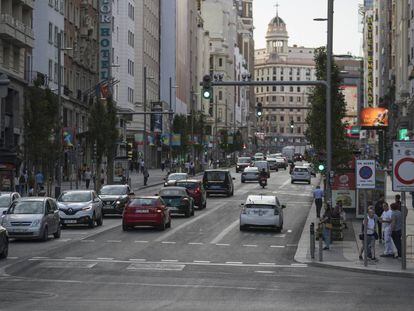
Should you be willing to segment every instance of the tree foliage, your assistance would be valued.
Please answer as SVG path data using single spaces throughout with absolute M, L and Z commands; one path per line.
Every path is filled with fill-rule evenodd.
M 333 63 L 332 74 L 332 99 L 331 103 L 332 107 L 332 126 L 333 166 L 334 168 L 347 163 L 350 159 L 350 150 L 345 135 L 345 125 L 342 121 L 346 113 L 346 105 L 344 96 L 340 88 L 341 84 L 340 72 L 337 66 Z M 306 134 L 307 138 L 318 154 L 326 154 L 326 90 L 325 86 L 316 86 L 311 91 L 309 95 L 309 100 L 312 105 L 306 120 L 308 127 Z M 327 55 L 325 47 L 320 47 L 315 52 L 315 56 L 316 76 L 318 80 L 326 80 L 326 67 Z

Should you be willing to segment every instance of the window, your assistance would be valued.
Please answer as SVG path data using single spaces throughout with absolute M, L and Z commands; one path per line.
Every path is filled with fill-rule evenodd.
M 128 45 L 132 47 L 134 47 L 134 33 L 132 33 L 132 32 L 128 30 Z
M 223 59 L 221 58 L 219 58 L 219 67 L 222 67 L 223 65 Z
M 52 23 L 49 22 L 49 27 L 48 42 L 51 44 L 53 44 L 53 27 Z
M 128 60 L 128 74 L 132 76 L 134 76 L 134 62 L 129 59 Z
M 275 92 L 277 91 L 277 87 L 275 86 L 274 85 L 272 89 L 274 93 Z
M 272 96 L 272 101 L 275 102 L 276 100 L 276 96 Z
M 219 91 L 219 100 L 222 100 L 223 99 L 223 95 L 222 91 Z
M 297 102 L 301 102 L 301 97 L 298 97 L 297 100 Z
M 284 92 L 284 86 L 281 86 L 281 92 Z
M 134 20 L 134 6 L 130 3 L 128 3 L 128 17 L 132 20 Z
M 293 87 L 291 86 L 289 90 L 291 92 L 293 92 Z
M 280 133 L 282 133 L 283 135 L 284 131 L 284 127 L 280 127 Z
M 59 31 L 57 26 L 55 26 L 54 29 L 54 45 L 57 46 L 58 44 L 58 35 Z
M 134 90 L 132 88 L 128 87 L 128 101 L 129 103 L 133 103 L 134 99 Z
M 56 83 L 58 79 L 58 64 L 56 63 L 54 63 L 54 79 Z
M 297 133 L 300 134 L 301 134 L 301 127 L 297 127 Z
M 284 116 L 280 116 L 280 121 L 283 122 L 284 122 Z
M 297 87 L 297 92 L 301 92 L 301 88 L 299 87 Z
M 290 96 L 289 99 L 290 102 L 293 102 L 293 96 Z
M 297 122 L 300 122 L 301 121 L 301 117 L 299 115 L 297 118 Z

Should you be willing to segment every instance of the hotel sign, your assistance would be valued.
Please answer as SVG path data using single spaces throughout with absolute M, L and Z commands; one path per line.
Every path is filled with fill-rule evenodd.
M 367 19 L 367 74 L 367 102 L 368 106 L 372 107 L 374 103 L 374 93 L 373 89 L 374 85 L 374 77 L 373 73 L 374 67 L 373 52 L 374 48 L 373 31 L 373 16 L 368 16 Z
M 100 81 L 104 81 L 110 79 L 111 64 L 112 42 L 112 0 L 99 0 L 99 77 Z

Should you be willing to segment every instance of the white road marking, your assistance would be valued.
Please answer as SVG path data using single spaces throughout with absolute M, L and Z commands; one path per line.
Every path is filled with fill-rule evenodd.
M 148 243 L 148 241 L 141 241 L 138 240 L 134 241 L 134 243 Z
M 134 263 L 130 264 L 127 268 L 127 270 L 147 270 L 168 271 L 181 271 L 185 268 L 185 264 L 177 264 L 173 263 L 169 262 L 171 263 L 160 263 L 162 264 L 156 263 Z
M 279 185 L 279 189 L 282 189 L 283 188 L 291 182 L 291 179 L 286 180 L 280 187 Z
M 191 242 L 187 244 L 191 245 L 202 245 L 205 243 L 197 242 Z
M 243 262 L 236 262 L 228 261 L 230 262 L 226 262 L 226 264 L 243 264 Z
M 276 272 L 272 271 L 269 271 L 257 270 L 259 271 L 255 271 L 255 273 L 268 274 L 272 274 Z
M 108 240 L 105 242 L 110 243 L 120 243 L 123 241 L 119 240 Z
M 306 264 L 296 263 L 291 264 L 292 267 L 308 267 L 308 265 Z
M 211 262 L 209 261 L 199 261 L 195 260 L 192 262 L 197 263 L 203 263 L 207 264 Z
M 11 260 L 15 260 L 19 258 L 20 257 L 7 257 L 7 259 Z
M 283 245 L 272 245 L 269 247 L 274 248 L 285 248 L 285 246 Z
M 257 245 L 248 244 L 244 244 L 243 247 L 257 247 Z
M 164 244 L 176 244 L 176 242 L 170 241 L 164 241 L 160 243 Z
M 81 240 L 81 242 L 88 243 L 92 243 L 96 241 L 94 240 Z
M 162 235 L 156 239 L 154 240 L 158 242 L 162 241 L 168 238 L 180 230 L 198 221 L 214 212 L 218 209 L 222 207 L 227 203 L 225 202 L 220 203 L 217 207 L 210 209 L 205 213 L 197 215 L 193 219 L 178 226 L 173 228 L 173 229 Z
M 239 219 L 237 219 L 228 226 L 215 237 L 210 243 L 211 244 L 216 244 L 220 242 L 225 236 L 226 235 L 234 228 L 239 224 Z
M 214 245 L 218 246 L 230 246 L 230 244 L 229 244 L 228 244 L 219 243 Z
M 67 242 L 73 240 L 71 238 L 67 238 L 65 239 L 61 238 L 56 241 L 61 242 Z
M 131 261 L 144 262 L 147 260 L 145 259 L 128 259 Z
M 277 265 L 274 263 L 269 263 L 263 262 L 259 262 L 259 265 Z
M 287 230 L 288 233 L 292 233 L 292 230 Z
M 110 261 L 114 260 L 114 258 L 110 258 L 100 257 L 101 258 L 97 258 L 97 260 L 105 260 L 103 261 L 110 260 Z
M 163 259 L 160 261 L 165 262 L 178 262 L 178 260 L 171 260 Z
M 65 257 L 65 259 L 72 260 L 82 259 L 82 257 Z
M 32 257 L 32 259 L 48 259 L 51 257 L 47 257 L 35 256 L 36 257 Z

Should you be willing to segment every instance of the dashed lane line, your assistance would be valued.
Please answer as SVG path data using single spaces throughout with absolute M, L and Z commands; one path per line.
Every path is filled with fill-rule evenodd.
M 162 259 L 161 262 L 174 262 L 175 263 L 179 261 L 177 260 L 172 260 Z
M 270 248 L 285 248 L 285 245 L 271 245 Z
M 243 264 L 243 262 L 229 261 L 225 263 L 228 264 L 233 264 L 231 265 L 238 264 Z
M 227 234 L 239 224 L 239 219 L 237 219 L 228 226 L 217 235 L 210 243 L 211 244 L 216 244 L 220 242 Z
M 93 243 L 96 241 L 94 240 L 80 240 L 80 242 L 85 243 Z
M 135 243 L 148 243 L 149 241 L 136 240 L 136 241 L 133 242 Z
M 257 247 L 257 245 L 251 244 L 244 244 L 243 247 Z
M 255 273 L 268 274 L 274 274 L 275 272 L 274 271 L 266 270 L 257 270 L 259 271 L 255 271 Z
M 283 188 L 291 182 L 290 178 L 289 180 L 288 178 L 280 187 L 279 185 L 279 189 L 282 189 Z
M 191 242 L 187 244 L 191 245 L 204 245 L 204 243 L 198 242 Z
M 123 241 L 119 240 L 108 240 L 105 242 L 110 243 L 120 243 Z
M 164 244 L 176 244 L 176 242 L 172 241 L 164 241 L 160 243 Z
M 129 261 L 138 262 L 144 262 L 147 260 L 145 259 L 139 259 L 131 258 L 133 259 L 129 259 Z
M 96 259 L 99 260 L 106 261 L 110 261 L 114 260 L 114 258 L 100 257 Z
M 214 244 L 217 246 L 230 246 L 230 244 L 218 243 L 219 244 Z

